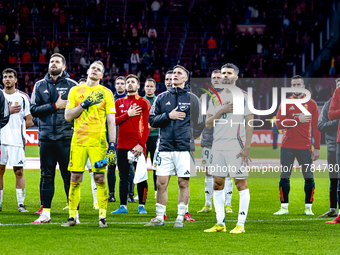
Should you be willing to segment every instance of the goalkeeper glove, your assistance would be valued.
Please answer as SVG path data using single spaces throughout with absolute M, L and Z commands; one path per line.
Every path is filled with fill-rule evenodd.
M 107 162 L 108 166 L 112 166 L 116 164 L 116 155 L 115 153 L 116 147 L 115 143 L 111 142 L 109 143 L 109 147 L 106 154 Z
M 88 95 L 86 99 L 80 104 L 83 109 L 86 109 L 92 105 L 95 104 L 101 103 L 103 99 L 103 94 L 100 92 L 94 92 L 94 91 L 89 95 Z

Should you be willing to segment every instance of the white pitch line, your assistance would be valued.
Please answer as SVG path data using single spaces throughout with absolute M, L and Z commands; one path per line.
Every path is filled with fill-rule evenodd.
M 328 219 L 324 218 L 299 218 L 295 219 L 294 218 L 290 219 L 276 219 L 256 220 L 248 220 L 245 222 L 275 222 L 294 221 L 325 221 Z M 52 222 L 50 223 L 37 224 L 27 223 L 22 223 L 4 224 L 0 224 L 2 226 L 25 226 L 30 225 L 28 226 L 39 225 L 59 225 L 63 223 Z M 107 222 L 107 224 L 112 225 L 136 225 L 145 224 L 149 223 L 149 221 L 147 222 Z M 83 222 L 79 225 L 87 225 L 98 224 L 98 222 Z M 195 223 L 213 223 L 217 221 L 215 221 L 195 221 Z M 225 222 L 237 222 L 237 220 L 225 220 Z M 175 221 L 165 221 L 165 223 L 175 223 Z

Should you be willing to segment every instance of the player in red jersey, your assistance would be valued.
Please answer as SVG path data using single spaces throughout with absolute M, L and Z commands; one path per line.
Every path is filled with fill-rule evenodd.
M 334 93 L 329 107 L 328 117 L 330 121 L 338 119 L 340 119 L 340 89 L 339 87 L 340 79 L 335 80 L 337 84 L 337 88 Z M 334 171 L 339 171 L 340 155 L 340 124 L 338 126 L 336 142 L 336 159 L 337 167 L 334 168 Z M 325 223 L 340 223 L 340 207 L 339 209 L 339 213 L 337 217 L 331 221 Z M 339 172 L 338 173 L 338 188 L 337 192 L 338 196 L 338 202 L 339 200 L 340 189 L 339 182 L 340 176 Z
M 117 151 L 117 158 L 120 180 L 119 194 L 120 196 L 120 207 L 111 213 L 128 213 L 127 206 L 128 184 L 130 164 L 129 165 L 127 154 L 131 149 L 137 159 L 143 152 L 146 156 L 146 144 L 149 134 L 148 121 L 149 113 L 151 106 L 148 100 L 143 98 L 138 95 L 138 90 L 140 86 L 140 82 L 138 77 L 134 75 L 128 75 L 126 78 L 126 82 L 127 96 L 116 101 L 116 107 L 117 111 L 116 118 L 116 125 L 119 126 L 118 132 Z M 147 181 L 146 180 L 137 184 L 137 188 L 139 200 L 138 214 L 143 214 L 147 213 L 144 207 L 146 201 L 147 191 Z
M 297 159 L 302 171 L 305 181 L 305 210 L 304 215 L 314 215 L 311 210 L 313 199 L 315 185 L 312 167 L 312 163 L 319 158 L 320 152 L 320 133 L 317 128 L 318 122 L 318 107 L 315 101 L 311 99 L 309 101 L 303 104 L 303 105 L 311 115 L 306 115 L 301 112 L 295 104 L 287 104 L 286 110 L 286 115 L 282 115 L 281 108 L 281 104 L 277 114 L 277 129 L 284 129 L 283 140 L 282 138 L 280 161 L 281 159 L 281 179 L 279 184 L 281 207 L 281 209 L 273 215 L 279 215 L 288 214 L 288 197 L 290 189 L 290 177 L 295 158 Z M 292 78 L 291 85 L 294 88 L 305 88 L 304 80 L 301 76 L 297 75 Z M 305 94 L 301 93 L 294 93 L 289 99 L 301 99 L 305 97 Z M 312 152 L 312 146 L 311 142 L 312 132 L 313 127 L 314 145 L 314 151 Z

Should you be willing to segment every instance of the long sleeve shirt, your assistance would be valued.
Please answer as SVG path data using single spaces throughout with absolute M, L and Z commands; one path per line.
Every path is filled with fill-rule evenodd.
M 300 123 L 299 119 L 299 115 L 302 114 L 301 110 L 294 104 L 287 104 L 286 109 L 286 115 L 282 115 L 281 108 L 281 104 L 278 110 L 276 124 L 278 129 L 284 129 L 281 147 L 285 148 L 296 149 L 311 149 L 311 145 L 312 129 L 313 127 L 314 145 L 314 149 L 320 149 L 320 133 L 317 127 L 318 125 L 318 119 L 319 115 L 318 111 L 318 107 L 315 101 L 312 99 L 302 105 L 313 115 L 310 122 L 304 123 Z M 294 95 L 288 98 L 291 99 L 296 98 Z M 294 127 L 285 127 L 287 126 L 294 126 Z
M 149 131 L 148 124 L 149 113 L 151 106 L 148 100 L 141 97 L 137 94 L 133 95 L 127 95 L 126 97 L 118 99 L 115 103 L 116 109 L 116 114 L 115 118 L 117 127 L 119 126 L 117 146 L 118 149 L 132 149 L 138 144 L 142 146 L 145 149 L 150 130 Z M 141 114 L 133 117 L 129 117 L 128 110 L 131 105 L 140 106 L 142 110 Z

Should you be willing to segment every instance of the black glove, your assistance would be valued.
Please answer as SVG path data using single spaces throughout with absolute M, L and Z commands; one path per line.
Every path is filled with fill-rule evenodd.
M 101 103 L 103 99 L 103 94 L 100 92 L 94 92 L 94 91 L 89 95 L 88 95 L 86 99 L 80 104 L 82 108 L 86 109 L 92 105 L 95 104 Z
M 115 143 L 111 142 L 110 144 L 109 142 L 109 146 L 106 154 L 107 162 L 108 166 L 112 166 L 116 164 L 116 155 L 115 153 L 116 147 Z

